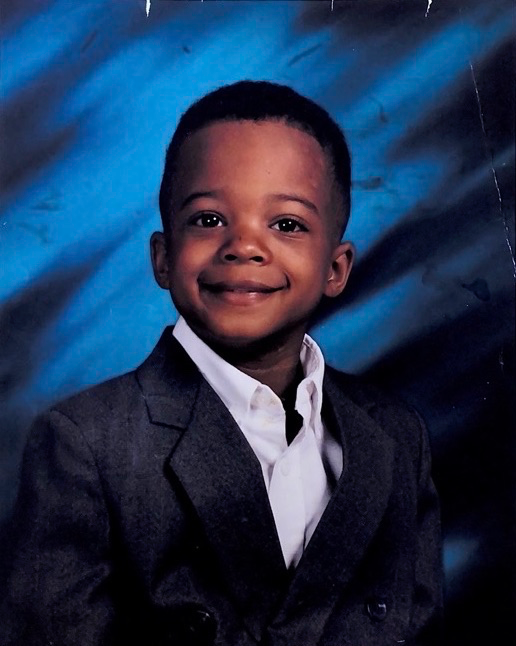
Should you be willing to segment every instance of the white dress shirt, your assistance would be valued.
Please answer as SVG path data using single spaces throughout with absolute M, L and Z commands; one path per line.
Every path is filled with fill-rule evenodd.
M 323 425 L 321 417 L 324 360 L 320 349 L 313 339 L 305 335 L 300 355 L 304 378 L 298 386 L 295 408 L 303 420 L 302 429 L 288 446 L 285 431 L 285 412 L 280 398 L 267 386 L 242 372 L 221 358 L 194 333 L 181 316 L 172 333 L 183 347 L 232 415 L 259 460 L 286 566 L 296 566 L 322 515 L 332 493 L 332 484 L 338 480 L 342 471 L 342 451 L 340 446 Z

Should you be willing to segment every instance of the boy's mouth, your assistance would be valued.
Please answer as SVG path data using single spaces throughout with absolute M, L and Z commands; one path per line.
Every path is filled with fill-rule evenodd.
M 207 282 L 199 281 L 201 291 L 205 293 L 208 297 L 232 306 L 247 306 L 260 303 L 267 299 L 273 294 L 284 289 L 286 286 L 273 286 L 257 281 L 227 281 Z
M 213 293 L 219 293 L 228 292 L 248 294 L 256 293 L 265 294 L 272 293 L 284 289 L 284 286 L 273 286 L 257 281 L 218 281 L 216 282 L 200 282 L 201 289 L 204 289 Z

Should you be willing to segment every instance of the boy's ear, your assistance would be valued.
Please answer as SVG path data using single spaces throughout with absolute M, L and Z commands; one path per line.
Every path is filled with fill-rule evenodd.
M 335 248 L 333 255 L 333 259 L 329 270 L 327 283 L 324 292 L 327 297 L 335 297 L 342 293 L 345 287 L 352 267 L 355 251 L 353 244 L 350 242 L 343 242 Z
M 155 232 L 151 235 L 150 242 L 150 248 L 151 258 L 155 280 L 161 288 L 169 290 L 170 281 L 169 280 L 169 265 L 168 260 L 167 247 L 164 233 L 160 232 Z

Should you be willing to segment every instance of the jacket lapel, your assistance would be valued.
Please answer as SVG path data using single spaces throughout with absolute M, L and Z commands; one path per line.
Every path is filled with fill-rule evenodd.
M 287 625 L 290 643 L 315 643 L 337 599 L 353 576 L 369 545 L 381 521 L 391 492 L 394 443 L 367 413 L 344 394 L 342 389 L 327 370 L 324 384 L 325 410 L 338 433 L 343 451 L 343 470 L 335 491 L 306 549 L 294 575 L 286 601 L 274 624 L 281 633 L 283 625 Z M 314 617 L 309 626 L 303 618 L 308 615 Z
M 175 441 L 169 459 L 169 465 L 193 505 L 228 586 L 251 633 L 258 639 L 264 626 L 276 609 L 285 590 L 286 570 L 259 462 L 233 418 L 216 394 L 202 377 L 191 360 L 171 334 L 171 328 L 166 329 L 155 351 L 139 370 L 138 375 L 152 423 L 183 429 L 179 439 Z

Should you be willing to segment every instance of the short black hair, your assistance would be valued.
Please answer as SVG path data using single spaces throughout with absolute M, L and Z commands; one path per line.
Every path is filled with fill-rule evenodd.
M 332 162 L 334 178 L 342 198 L 342 219 L 339 223 L 339 240 L 342 235 L 348 222 L 350 209 L 351 164 L 349 150 L 342 130 L 325 109 L 310 99 L 299 94 L 290 87 L 266 81 L 243 80 L 238 82 L 220 87 L 204 96 L 190 106 L 182 116 L 175 131 L 167 150 L 159 198 L 159 204 L 164 230 L 168 231 L 171 214 L 171 201 L 173 178 L 180 149 L 182 145 L 191 134 L 212 123 L 220 121 L 261 121 L 272 120 L 281 121 L 298 128 L 314 137 Z

